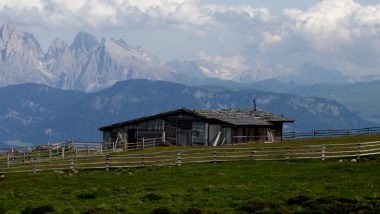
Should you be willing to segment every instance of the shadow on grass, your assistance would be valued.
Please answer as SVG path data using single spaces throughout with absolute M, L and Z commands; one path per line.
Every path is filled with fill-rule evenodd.
M 51 205 L 40 205 L 42 206 L 34 207 L 29 207 L 29 206 L 24 209 L 21 213 L 24 214 L 43 214 L 53 212 L 55 211 L 54 207 Z

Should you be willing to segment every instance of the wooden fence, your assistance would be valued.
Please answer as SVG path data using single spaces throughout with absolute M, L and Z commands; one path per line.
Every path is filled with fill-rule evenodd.
M 73 154 L 62 157 L 39 157 L 35 156 L 27 157 L 20 155 L 8 156 L 5 158 L 0 159 L 0 174 L 8 173 L 23 172 L 53 171 L 91 169 L 103 169 L 107 170 L 115 168 L 127 168 L 134 167 L 179 165 L 190 163 L 214 163 L 230 161 L 290 160 L 311 159 L 317 159 L 324 160 L 332 158 L 354 158 L 358 159 L 364 156 L 380 155 L 380 140 L 373 142 L 338 144 L 310 145 L 305 146 L 289 147 L 231 148 L 216 147 L 212 148 L 203 147 L 201 148 L 181 150 L 180 148 L 176 151 L 166 151 L 136 154 L 124 153 L 113 153 L 90 156 Z
M 349 136 L 365 135 L 380 134 L 380 127 L 368 127 L 370 128 L 352 129 L 331 130 L 315 130 L 307 132 L 289 132 L 283 133 L 283 139 L 302 139 L 309 138 L 328 137 Z
M 105 149 L 114 151 L 119 150 L 127 151 L 130 150 L 137 150 L 159 146 L 166 145 L 163 141 L 163 138 L 161 137 L 159 138 L 141 138 L 139 139 L 135 142 L 127 142 L 129 143 L 123 142 L 115 142 L 107 143 L 104 145 Z

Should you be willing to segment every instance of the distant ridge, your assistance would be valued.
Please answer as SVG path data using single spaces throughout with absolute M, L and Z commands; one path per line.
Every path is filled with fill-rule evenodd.
M 0 103 L 0 128 L 7 131 L 0 134 L 0 141 L 11 140 L 18 140 L 38 144 L 73 139 L 85 141 L 101 141 L 101 134 L 97 129 L 102 126 L 138 117 L 150 115 L 183 107 L 199 109 L 240 108 L 252 108 L 252 98 L 256 99 L 258 109 L 288 116 L 296 121 L 294 126 L 288 127 L 289 131 L 306 131 L 314 129 L 335 129 L 368 127 L 374 124 L 366 122 L 335 101 L 321 98 L 302 98 L 295 95 L 267 92 L 249 89 L 233 89 L 194 87 L 163 81 L 137 80 L 120 81 L 111 87 L 95 93 L 87 94 L 76 91 L 67 91 L 36 84 L 27 84 L 10 86 L 0 89 L 0 95 L 11 94 L 15 97 L 4 103 Z

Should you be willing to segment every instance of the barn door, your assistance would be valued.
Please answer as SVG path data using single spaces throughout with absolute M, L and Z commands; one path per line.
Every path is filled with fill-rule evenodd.
M 128 132 L 128 142 L 131 143 L 136 143 L 137 141 L 137 132 L 136 134 L 137 130 L 135 129 L 128 129 L 127 134 Z
M 165 131 L 165 143 L 169 145 L 176 145 L 177 143 L 177 125 L 175 120 L 167 120 L 169 119 L 165 120 L 164 133 Z
M 192 139 L 191 130 L 183 129 L 178 129 L 177 135 L 177 139 L 178 145 L 189 146 L 193 145 L 192 144 Z
M 165 132 L 166 142 L 171 144 L 178 145 L 192 145 L 192 121 L 188 119 L 169 118 L 165 120 L 165 129 L 164 127 Z

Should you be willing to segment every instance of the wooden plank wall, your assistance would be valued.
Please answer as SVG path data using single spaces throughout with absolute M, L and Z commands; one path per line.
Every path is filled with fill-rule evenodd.
M 192 144 L 195 145 L 207 145 L 207 142 L 205 136 L 205 131 L 206 129 L 205 122 L 201 121 L 193 121 L 192 126 Z
M 217 137 L 219 132 L 221 132 L 221 126 L 216 124 L 209 124 L 208 129 L 209 134 L 208 132 L 209 139 L 208 144 L 210 146 L 212 146 L 213 145 Z

